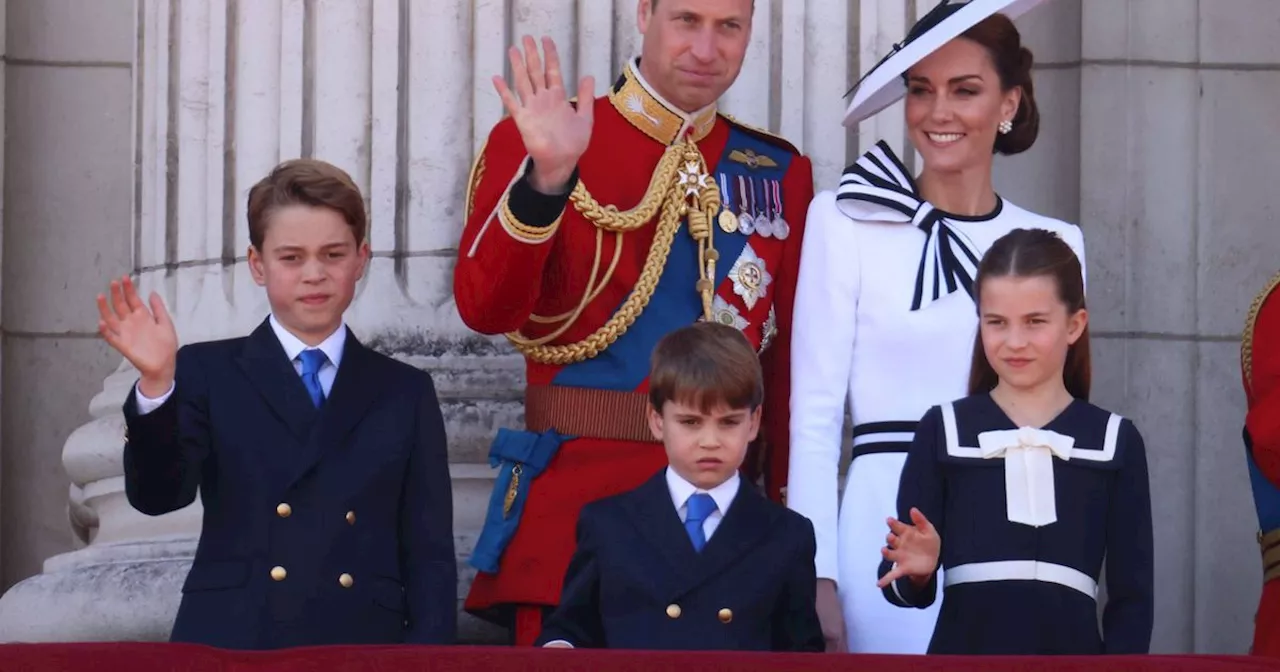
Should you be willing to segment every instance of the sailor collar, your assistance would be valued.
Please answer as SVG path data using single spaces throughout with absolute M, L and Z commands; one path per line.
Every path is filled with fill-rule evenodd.
M 645 81 L 638 68 L 639 57 L 627 64 L 608 95 L 610 102 L 630 124 L 664 145 L 671 145 L 690 133 L 694 142 L 700 141 L 708 135 L 714 126 L 717 115 L 717 107 L 715 103 L 693 113 L 685 113 L 662 97 Z

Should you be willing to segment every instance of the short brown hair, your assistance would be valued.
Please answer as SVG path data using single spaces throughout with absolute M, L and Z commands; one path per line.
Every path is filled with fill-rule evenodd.
M 362 194 L 348 173 L 330 163 L 314 159 L 296 159 L 280 163 L 250 190 L 247 203 L 247 214 L 250 242 L 256 249 L 261 250 L 270 217 L 277 209 L 298 204 L 331 209 L 339 213 L 350 227 L 358 245 L 364 242 L 368 224 L 368 220 Z
M 649 386 L 650 403 L 660 413 L 667 401 L 675 401 L 695 407 L 705 414 L 721 404 L 733 409 L 749 409 L 753 411 L 762 403 L 764 395 L 762 370 L 757 355 L 744 335 L 735 328 L 714 322 L 699 322 L 670 333 L 661 339 L 652 353 Z

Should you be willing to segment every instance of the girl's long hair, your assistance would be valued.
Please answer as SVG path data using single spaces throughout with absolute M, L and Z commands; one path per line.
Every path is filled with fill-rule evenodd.
M 1057 287 L 1058 297 L 1066 306 L 1070 315 L 1085 308 L 1083 273 L 1079 259 L 1070 246 L 1055 233 L 1041 229 L 1015 229 L 997 240 L 982 258 L 974 284 L 975 303 L 980 307 L 981 288 L 985 280 L 998 277 L 1024 278 L 1042 276 L 1053 278 Z M 1075 398 L 1088 401 L 1091 382 L 1091 362 L 1088 326 L 1076 341 L 1068 348 L 1063 375 L 1066 389 Z M 984 393 L 995 389 L 999 378 L 986 357 L 980 328 L 974 342 L 969 383 L 969 395 Z

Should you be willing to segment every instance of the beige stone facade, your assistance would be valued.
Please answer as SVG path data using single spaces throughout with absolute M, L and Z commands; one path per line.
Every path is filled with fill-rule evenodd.
M 561 44 L 572 75 L 594 73 L 600 92 L 637 47 L 634 0 L 0 0 L 4 133 L 0 285 L 0 590 L 0 640 L 156 639 L 165 637 L 199 525 L 198 506 L 157 519 L 131 511 L 122 495 L 119 407 L 133 376 L 97 337 L 93 298 L 110 277 L 130 273 L 165 296 L 185 342 L 243 334 L 265 316 L 266 301 L 245 270 L 244 198 L 248 186 L 281 159 L 302 155 L 328 159 L 350 170 L 368 195 L 375 260 L 349 318 L 359 337 L 434 373 L 443 396 L 450 435 L 463 596 L 470 577 L 464 559 L 477 533 L 488 489 L 487 441 L 498 427 L 519 425 L 521 364 L 499 340 L 477 337 L 462 326 L 452 302 L 450 278 L 471 157 L 502 110 L 488 77 L 505 69 L 505 45 L 521 33 L 550 34 Z M 1085 233 L 1095 343 L 1095 401 L 1133 418 L 1148 439 L 1156 510 L 1157 618 L 1153 651 L 1241 653 L 1247 648 L 1262 572 L 1239 431 L 1244 413 L 1237 356 L 1244 311 L 1263 281 L 1280 267 L 1280 233 L 1274 174 L 1280 163 L 1280 41 L 1280 3 L 1269 0 L 1052 0 L 1018 22 L 1037 56 L 1036 91 L 1042 113 L 1042 138 L 1026 155 L 997 162 L 997 188 L 1024 206 L 1080 224 Z M 860 149 L 883 137 L 902 147 L 901 108 L 897 105 L 852 133 L 842 129 L 843 92 L 935 0 L 757 0 L 757 25 L 743 76 L 723 101 L 729 113 L 788 136 L 814 159 L 817 187 L 829 188 Z M 498 634 L 464 619 L 466 638 L 489 642 Z

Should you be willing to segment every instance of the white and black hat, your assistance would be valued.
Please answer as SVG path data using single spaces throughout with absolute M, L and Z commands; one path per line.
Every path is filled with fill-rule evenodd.
M 850 91 L 853 97 L 845 115 L 844 126 L 851 126 L 877 113 L 900 99 L 907 92 L 904 76 L 908 69 L 945 44 L 992 15 L 1002 13 L 1013 20 L 1046 0 L 941 0 L 938 5 L 914 24 L 903 41 L 896 44 L 888 54 L 859 80 Z

